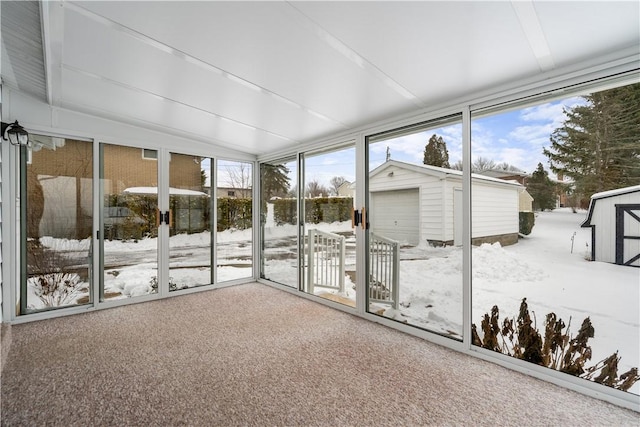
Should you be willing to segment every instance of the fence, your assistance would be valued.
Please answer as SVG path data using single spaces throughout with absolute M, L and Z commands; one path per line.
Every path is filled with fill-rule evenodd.
M 394 309 L 398 309 L 399 299 L 399 244 L 395 241 L 370 232 L 369 247 L 369 254 L 370 258 L 369 271 L 369 303 L 379 303 L 390 304 Z
M 315 229 L 308 230 L 307 253 L 307 291 L 313 294 L 316 287 L 336 290 L 340 292 L 344 292 L 345 274 L 345 236 L 325 232 Z M 369 269 L 369 303 L 390 304 L 394 309 L 398 309 L 399 303 L 399 244 L 395 241 L 370 232 L 369 254 L 370 258 Z
M 327 288 L 343 292 L 345 280 L 345 237 L 336 234 L 324 232 L 311 228 L 308 232 L 308 249 L 307 258 L 308 292 L 313 294 L 315 287 Z

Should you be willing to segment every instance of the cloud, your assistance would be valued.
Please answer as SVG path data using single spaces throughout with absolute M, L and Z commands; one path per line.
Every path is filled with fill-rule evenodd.
M 557 127 L 552 123 L 545 123 L 547 124 L 517 126 L 507 135 L 513 140 L 527 143 L 532 146 L 537 147 L 541 147 L 547 145 L 549 142 L 549 138 L 551 134 Z

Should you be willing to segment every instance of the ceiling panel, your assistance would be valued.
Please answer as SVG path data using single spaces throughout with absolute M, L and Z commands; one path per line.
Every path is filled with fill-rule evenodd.
M 103 25 L 81 13 L 70 11 L 66 14 L 65 48 L 64 64 L 66 68 L 77 70 L 153 95 L 244 124 L 249 124 L 260 129 L 265 129 L 292 140 L 297 140 L 329 131 L 338 131 L 345 128 L 345 124 L 317 115 L 311 114 L 301 106 L 239 79 L 219 69 L 197 61 L 189 61 L 180 56 L 160 49 L 114 26 Z
M 363 4 L 358 2 L 331 3 L 309 2 L 293 2 L 294 6 L 329 32 L 344 42 L 426 103 L 431 103 L 473 92 L 516 78 L 534 74 L 540 71 L 537 63 L 510 2 L 375 2 Z
M 640 1 L 628 1 L 568 2 L 536 2 L 534 6 L 540 21 L 547 42 L 558 66 L 567 65 L 582 60 L 588 59 L 612 52 L 611 46 L 616 46 L 620 48 L 635 47 L 637 52 L 640 52 Z
M 65 94 L 63 105 L 81 111 L 103 115 L 109 118 L 118 118 L 127 123 L 139 123 L 156 128 L 162 128 L 181 134 L 199 135 L 208 139 L 213 143 L 221 144 L 233 149 L 249 153 L 263 153 L 271 147 L 281 148 L 293 142 L 260 130 L 218 117 L 209 113 L 172 102 L 159 97 L 129 89 L 74 70 L 64 69 L 62 75 L 62 90 Z
M 81 4 L 83 8 L 122 24 L 151 38 L 210 64 L 315 112 L 351 126 L 363 123 L 362 117 L 378 117 L 392 111 L 401 112 L 416 105 L 379 78 L 363 71 L 361 66 L 332 47 L 310 30 L 299 13 L 285 2 L 160 2 L 151 4 L 133 2 L 119 3 L 88 2 Z M 139 19 L 143 14 L 146 19 Z

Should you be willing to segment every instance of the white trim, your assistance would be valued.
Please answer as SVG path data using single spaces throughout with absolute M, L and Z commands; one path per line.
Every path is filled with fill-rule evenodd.
M 462 270 L 463 292 L 462 311 L 463 309 L 463 340 L 465 350 L 468 350 L 472 344 L 471 330 L 472 300 L 472 250 L 471 246 L 472 232 L 472 216 L 471 212 L 472 204 L 472 192 L 471 155 L 471 138 L 472 134 L 471 125 L 471 115 L 469 107 L 463 110 L 463 130 L 462 134 L 463 144 L 463 154 L 462 162 L 463 166 L 462 187 L 463 230 L 462 235 L 463 242 L 462 251 L 462 260 L 463 266 Z

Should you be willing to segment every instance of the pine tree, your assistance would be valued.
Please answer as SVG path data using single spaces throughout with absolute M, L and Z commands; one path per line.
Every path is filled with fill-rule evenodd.
M 563 174 L 571 178 L 575 184 L 575 193 L 580 194 L 587 198 L 594 193 L 622 187 L 640 184 L 640 83 L 594 93 L 584 97 L 588 104 L 565 109 L 566 119 L 561 127 L 555 129 L 550 138 L 551 146 L 542 152 L 549 158 L 552 171 Z
M 425 147 L 423 164 L 446 168 L 450 168 L 449 161 L 449 156 L 446 144 L 442 137 L 435 134 L 433 134 Z
M 269 164 L 265 163 L 260 166 L 261 176 L 261 184 L 262 200 L 268 200 L 275 196 L 286 196 L 290 186 L 288 177 L 289 169 L 283 164 Z
M 555 185 L 548 176 L 548 172 L 544 169 L 542 164 L 538 163 L 536 170 L 532 173 L 531 177 L 528 181 L 527 190 L 534 199 L 533 204 L 534 210 L 554 209 L 556 205 L 556 187 Z

